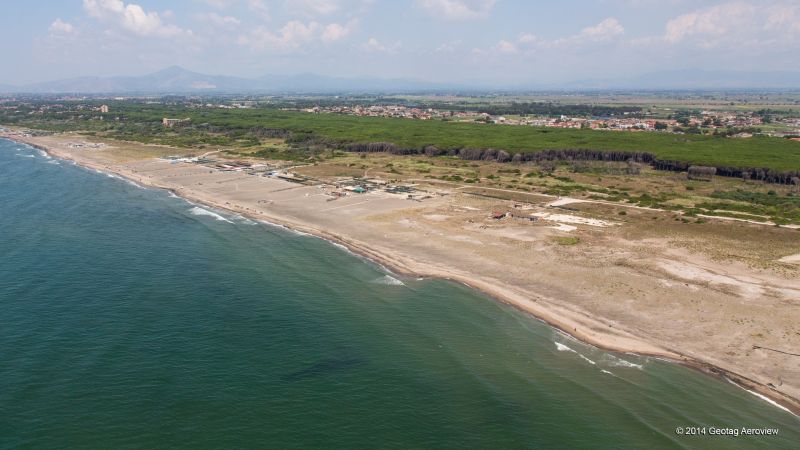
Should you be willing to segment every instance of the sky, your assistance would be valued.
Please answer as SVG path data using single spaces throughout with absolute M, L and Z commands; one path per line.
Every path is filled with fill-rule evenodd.
M 758 71 L 800 71 L 800 0 L 717 1 L 661 0 L 567 0 L 551 1 L 495 0 L 67 0 L 30 1 L 0 0 L 0 47 L 3 62 L 0 83 L 17 85 L 78 76 L 142 75 L 175 65 L 206 74 L 256 77 L 268 74 L 310 73 L 344 77 L 408 78 L 427 81 L 488 84 L 545 83 L 590 79 L 619 79 L 657 71 L 692 69 Z

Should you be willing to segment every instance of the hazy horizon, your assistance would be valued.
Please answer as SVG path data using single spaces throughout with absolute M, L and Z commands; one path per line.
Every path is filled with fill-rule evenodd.
M 72 0 L 43 8 L 35 4 L 8 4 L 1 23 L 5 60 L 12 61 L 0 76 L 0 83 L 19 85 L 83 76 L 145 75 L 177 64 L 197 73 L 253 78 L 269 74 L 283 75 L 305 73 L 344 78 L 401 78 L 467 85 L 556 84 L 560 82 L 589 79 L 624 79 L 651 72 L 693 69 L 697 70 L 785 72 L 800 71 L 800 62 L 791 56 L 800 48 L 800 0 L 769 0 L 756 5 L 741 1 L 692 2 L 683 0 L 621 0 L 567 1 L 556 5 L 504 0 L 412 0 L 393 2 L 374 0 L 311 0 L 289 1 L 238 0 L 188 0 L 173 2 L 167 7 L 152 0 Z

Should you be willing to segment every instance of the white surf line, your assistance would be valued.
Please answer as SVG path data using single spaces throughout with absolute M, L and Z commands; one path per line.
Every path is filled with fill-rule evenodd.
M 370 200 L 366 200 L 358 203 L 342 205 L 335 207 L 323 210 L 319 212 L 324 212 L 333 210 L 343 208 L 354 206 L 370 202 Z
M 562 343 L 558 342 L 554 342 L 555 345 L 557 350 L 562 352 L 565 351 L 574 353 L 578 353 L 575 350 L 568 346 Z
M 787 408 L 783 406 L 771 399 L 757 392 L 750 390 L 739 384 L 734 382 L 725 376 L 726 381 L 742 389 L 776 407 L 787 412 L 788 413 L 796 417 L 800 417 Z

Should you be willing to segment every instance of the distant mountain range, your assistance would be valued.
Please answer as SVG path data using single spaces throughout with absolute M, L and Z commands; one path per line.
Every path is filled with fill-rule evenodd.
M 778 71 L 767 72 L 747 71 L 703 70 L 693 69 L 691 70 L 680 70 L 662 71 L 645 74 L 626 79 L 587 80 L 577 81 L 565 84 L 560 88 L 575 89 L 633 89 L 656 90 L 702 90 L 759 89 L 800 89 L 800 72 Z
M 0 92 L 48 94 L 52 93 L 101 94 L 109 93 L 142 94 L 180 94 L 269 93 L 321 93 L 368 92 L 379 93 L 462 91 L 600 90 L 670 90 L 791 89 L 800 89 L 800 72 L 754 72 L 683 70 L 655 72 L 626 79 L 592 79 L 552 84 L 533 83 L 512 85 L 501 87 L 488 84 L 460 85 L 430 82 L 410 79 L 350 78 L 333 77 L 311 74 L 287 75 L 267 75 L 257 78 L 247 78 L 202 74 L 174 66 L 151 74 L 140 76 L 82 77 L 16 86 L 0 85 Z
M 210 75 L 194 72 L 174 66 L 151 74 L 141 76 L 81 77 L 17 86 L 0 85 L 0 91 L 12 93 L 81 93 L 90 94 L 113 93 L 223 93 L 278 92 L 326 93 L 338 92 L 433 91 L 454 88 L 443 84 L 405 79 L 352 78 L 331 77 L 312 74 L 284 75 L 267 75 L 253 79 L 228 76 Z

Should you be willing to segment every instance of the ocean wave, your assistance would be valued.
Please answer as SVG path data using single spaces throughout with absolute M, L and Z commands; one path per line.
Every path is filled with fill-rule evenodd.
M 557 335 L 561 338 L 565 339 L 569 341 L 578 343 L 582 343 L 580 340 L 568 333 L 562 330 L 557 328 L 552 328 L 556 335 Z
M 127 178 L 122 178 L 124 181 L 133 186 L 140 189 L 145 189 L 147 188 Z
M 615 375 L 611 372 L 607 370 L 603 369 L 601 369 L 601 372 L 604 373 L 614 376 L 617 376 Z
M 46 159 L 52 159 L 52 157 L 46 153 L 46 152 L 42 150 L 38 150 L 39 154 Z
M 96 173 L 105 175 L 109 178 L 124 181 L 129 184 L 140 189 L 146 189 L 145 187 L 125 177 L 109 172 L 97 169 L 93 169 Z
M 300 236 L 311 236 L 310 234 L 302 232 L 280 224 L 271 222 L 263 219 L 259 219 L 258 222 L 270 226 L 283 229 L 293 234 Z
M 555 342 L 556 349 L 559 351 L 566 351 L 570 352 L 577 353 L 577 352 L 568 346 L 564 344 L 557 342 Z
M 643 370 L 643 365 L 641 364 L 636 364 L 625 360 L 619 359 L 616 363 L 612 363 L 612 365 L 619 367 L 623 367 L 634 368 L 641 370 Z
M 349 248 L 344 245 L 337 242 L 331 241 L 329 240 L 330 243 L 335 246 L 352 255 L 361 257 L 360 256 L 362 255 L 359 255 L 350 250 Z
M 234 214 L 235 219 L 237 223 L 240 223 L 248 225 L 255 225 L 259 222 L 254 221 L 249 218 L 239 214 Z
M 50 164 L 56 165 L 60 165 L 60 163 L 58 161 L 54 160 L 50 159 L 52 160 L 48 160 L 47 163 Z
M 746 388 L 738 384 L 727 378 L 725 378 L 729 383 L 733 384 L 742 389 L 746 391 L 772 405 L 791 414 L 796 417 L 800 417 L 795 414 L 790 410 L 771 399 L 759 393 Z
M 18 154 L 14 154 L 17 156 L 29 158 L 35 158 L 35 155 L 27 154 L 22 154 L 16 153 Z
M 606 364 L 610 366 L 616 367 L 633 368 L 640 370 L 644 370 L 643 364 L 637 364 L 623 359 L 609 354 L 606 358 L 604 358 Z
M 234 223 L 219 214 L 212 211 L 207 210 L 199 207 L 194 207 L 190 209 L 190 213 L 197 216 L 205 216 L 212 217 L 219 221 L 223 221 L 229 223 Z
M 384 276 L 375 280 L 373 280 L 373 283 L 383 284 L 393 286 L 404 286 L 405 284 L 401 281 L 389 275 L 384 275 Z
M 578 356 L 589 363 L 593 365 L 596 365 L 596 362 L 590 359 L 582 354 L 578 353 Z

